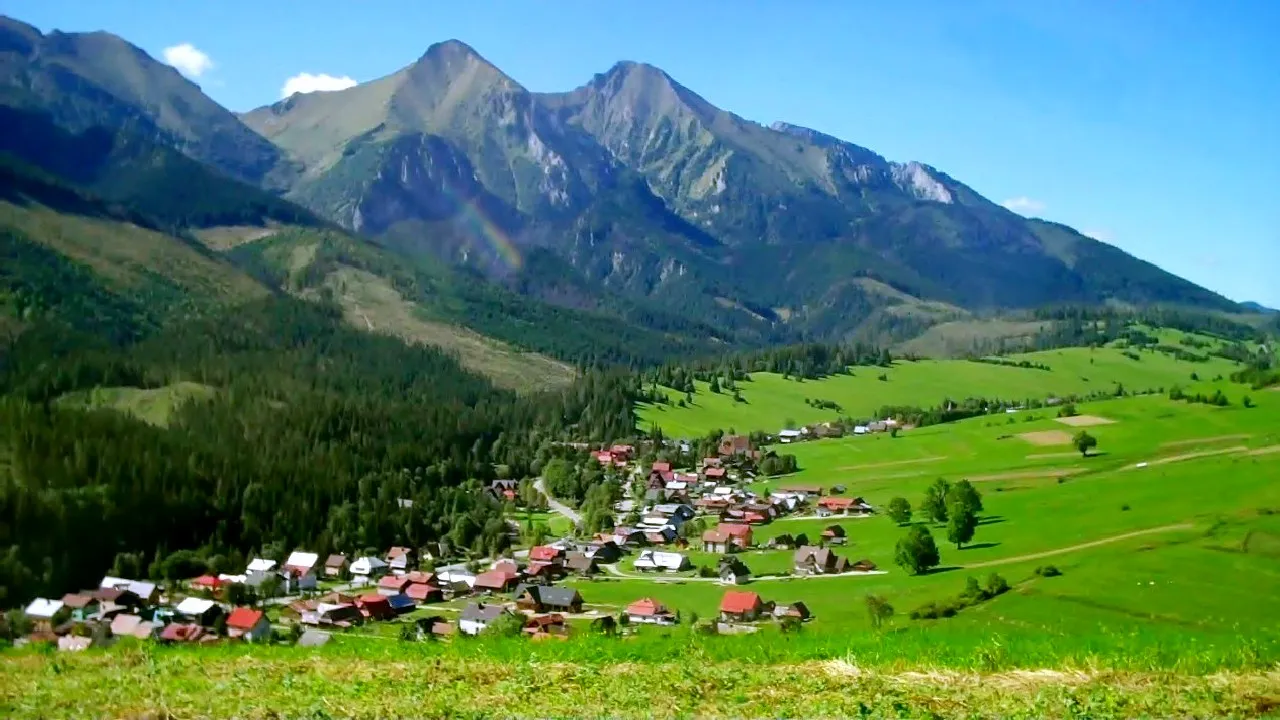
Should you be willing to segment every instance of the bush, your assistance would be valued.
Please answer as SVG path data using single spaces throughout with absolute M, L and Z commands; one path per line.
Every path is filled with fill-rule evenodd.
M 698 569 L 698 576 L 702 578 L 714 578 L 719 576 L 717 571 L 710 567 L 706 566 L 700 566 Z
M 1131 509 L 1130 505 L 1126 503 L 1121 505 L 1120 509 L 1122 512 L 1126 512 L 1130 510 Z
M 1039 566 L 1034 571 L 1037 576 L 1044 577 L 1056 577 L 1062 574 L 1060 570 L 1053 565 Z
M 1010 591 L 1010 586 L 1006 579 L 996 573 L 993 573 L 988 576 L 986 583 L 986 591 L 988 598 L 995 597 Z

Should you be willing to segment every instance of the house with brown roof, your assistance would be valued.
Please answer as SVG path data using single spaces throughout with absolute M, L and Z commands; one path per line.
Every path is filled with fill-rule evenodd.
M 672 472 L 672 466 L 670 462 L 660 461 L 653 463 L 651 469 L 652 472 L 664 473 L 668 473 Z
M 766 605 L 757 593 L 731 590 L 726 592 L 719 607 L 721 621 L 732 622 L 750 622 L 759 619 L 762 613 L 767 611 Z
M 643 598 L 628 605 L 625 611 L 630 622 L 641 624 L 672 625 L 677 624 L 677 618 L 675 614 L 670 612 L 665 605 L 651 598 Z
M 732 538 L 727 532 L 717 529 L 711 529 L 703 532 L 701 540 L 703 552 L 723 554 L 731 551 L 729 548 L 734 547 L 731 542 Z
M 492 570 L 476 575 L 473 590 L 494 593 L 506 593 L 516 586 L 518 579 L 518 575 L 502 570 Z
M 847 559 L 839 557 L 829 549 L 812 546 L 803 546 L 794 552 L 794 564 L 795 572 L 800 575 L 823 574 L 836 574 L 849 571 L 851 567 Z
M 727 477 L 727 472 L 725 468 L 718 466 L 706 468 L 703 474 L 704 478 L 709 481 L 714 481 L 718 482 Z
M 719 455 L 722 457 L 732 457 L 744 455 L 750 452 L 750 442 L 749 437 L 742 435 L 729 435 L 723 437 L 718 448 Z
M 818 485 L 805 484 L 801 485 L 790 485 L 778 489 L 783 492 L 793 493 L 816 496 L 820 496 L 823 492 L 823 488 Z
M 581 552 L 571 552 L 566 555 L 564 563 L 564 569 L 575 574 L 587 576 L 593 575 L 599 572 L 598 564 L 596 558 Z
M 62 601 L 63 607 L 69 610 L 71 619 L 82 622 L 87 620 L 93 615 L 97 613 L 100 607 L 100 601 L 91 593 L 70 593 L 63 596 Z
M 228 637 L 235 639 L 241 639 L 251 642 L 259 642 L 271 639 L 271 625 L 264 612 L 246 607 L 237 607 L 227 616 L 226 625 Z
M 843 545 L 846 541 L 846 532 L 842 525 L 828 525 L 821 533 L 824 543 L 835 545 Z
M 418 571 L 410 571 L 404 576 L 410 583 L 417 584 L 424 584 L 438 586 L 438 580 L 436 574 L 432 572 Z
M 559 614 L 548 614 L 529 618 L 525 623 L 522 632 L 532 640 L 561 639 L 568 639 L 568 627 L 564 617 Z
M 399 546 L 394 546 L 389 549 L 384 558 L 390 570 L 394 574 L 403 574 L 411 569 L 416 568 L 418 560 L 418 555 L 416 550 L 412 548 Z
M 349 563 L 347 557 L 343 554 L 332 554 L 326 560 L 324 566 L 324 573 L 327 578 L 340 578 L 345 576 L 349 569 Z

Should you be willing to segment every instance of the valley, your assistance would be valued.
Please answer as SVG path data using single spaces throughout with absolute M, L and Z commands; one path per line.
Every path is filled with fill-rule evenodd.
M 995 203 L 973 188 L 1000 185 L 977 171 L 974 187 L 924 161 L 890 157 L 817 129 L 719 107 L 706 98 L 738 98 L 680 62 L 707 97 L 653 64 L 623 60 L 589 69 L 582 37 L 559 54 L 503 69 L 461 40 L 424 40 L 406 56 L 386 17 L 361 73 L 293 75 L 279 94 L 250 92 L 225 51 L 214 61 L 190 43 L 155 50 L 107 31 L 61 32 L 0 15 L 0 527 L 0 717 L 1147 717 L 1270 716 L 1280 704 L 1280 357 L 1280 315 L 1260 303 L 1239 303 L 1085 232 L 1037 217 L 1046 203 L 1024 196 Z M 1114 200 L 1101 175 L 1136 171 L 1098 150 L 1092 175 L 1069 178 L 1041 159 L 1017 158 L 1040 183 L 1086 184 L 1089 196 Z M 303 32 L 273 30 L 269 61 L 247 24 L 240 50 L 274 74 Z M 955 118 L 904 104 L 891 110 L 898 123 L 927 125 L 961 137 Z M 861 96 L 843 112 L 856 132 L 890 105 Z M 768 67 L 713 63 L 764 96 Z M 1154 222 L 1145 249 L 1187 263 Z

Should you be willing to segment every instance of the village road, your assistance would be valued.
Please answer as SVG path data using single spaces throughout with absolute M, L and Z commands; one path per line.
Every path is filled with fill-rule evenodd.
M 581 515 L 571 508 L 561 503 L 547 492 L 543 478 L 540 477 L 535 480 L 535 487 L 546 499 L 550 508 L 557 513 L 567 518 L 576 525 L 580 524 L 581 520 Z

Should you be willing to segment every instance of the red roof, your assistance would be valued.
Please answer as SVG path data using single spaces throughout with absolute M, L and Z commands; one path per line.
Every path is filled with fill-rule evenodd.
M 190 581 L 190 585 L 214 589 L 218 588 L 224 583 L 218 577 L 210 575 L 203 575 Z
M 374 593 L 362 595 L 356 598 L 356 606 L 379 605 L 389 605 L 388 597 Z
M 653 616 L 668 613 L 667 608 L 657 601 L 651 598 L 644 598 L 634 602 L 628 606 L 626 610 L 628 614 L 640 616 Z
M 439 588 L 423 583 L 413 583 L 404 591 L 407 596 L 417 601 L 424 601 L 442 596 Z
M 529 552 L 529 561 L 548 562 L 559 557 L 562 550 L 548 546 L 538 546 L 533 548 Z
M 383 577 L 379 581 L 378 586 L 389 590 L 402 591 L 404 587 L 410 583 L 409 578 L 402 576 L 388 575 Z
M 404 576 L 410 583 L 436 585 L 437 581 L 434 573 L 419 571 L 413 571 L 408 573 Z
M 671 463 L 667 462 L 655 462 L 652 466 L 652 470 L 665 473 L 666 472 L 670 472 L 672 469 Z
M 727 523 L 721 523 L 717 525 L 717 530 L 724 532 L 732 536 L 744 538 L 750 538 L 753 532 L 751 528 L 746 525 Z
M 843 498 L 827 496 L 818 501 L 818 505 L 834 510 L 850 508 L 855 502 L 855 498 Z
M 495 562 L 489 570 L 494 571 L 502 572 L 514 577 L 519 576 L 519 565 L 513 560 L 506 559 Z
M 175 641 L 179 642 L 197 639 L 201 635 L 203 631 L 200 626 L 193 624 L 187 624 L 171 623 L 163 628 L 160 634 L 160 639 L 167 641 Z
M 595 453 L 595 457 L 598 462 L 602 464 L 607 464 L 612 463 L 613 459 L 611 453 L 606 451 L 602 452 Z
M 730 613 L 745 613 L 759 608 L 761 604 L 760 596 L 753 592 L 728 591 L 725 594 L 720 606 L 720 611 Z
M 475 587 L 485 589 L 503 589 L 514 580 L 515 576 L 509 573 L 499 570 L 492 570 L 477 575 L 474 583 Z
M 721 467 L 710 467 L 705 470 L 705 476 L 709 478 L 723 478 L 726 474 L 726 470 Z
M 253 628 L 261 621 L 264 616 L 263 612 L 252 608 L 238 607 L 231 612 L 226 621 L 227 627 L 236 629 L 249 630 Z

